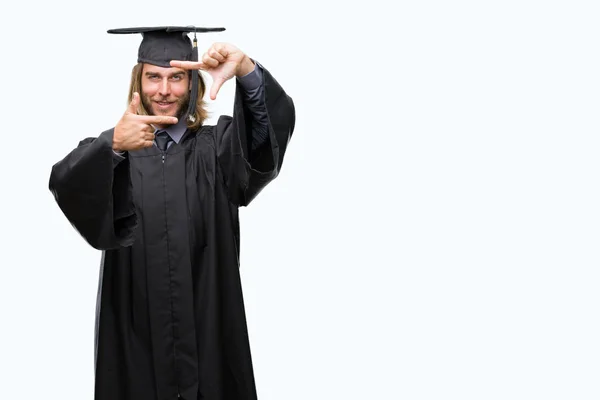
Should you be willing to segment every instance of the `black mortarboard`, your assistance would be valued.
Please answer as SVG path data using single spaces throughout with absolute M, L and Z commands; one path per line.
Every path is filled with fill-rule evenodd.
M 168 26 L 160 27 L 143 27 L 131 28 L 111 29 L 106 32 L 113 34 L 142 34 L 143 38 L 138 50 L 138 62 L 150 64 L 169 68 L 171 60 L 190 61 L 198 61 L 198 56 L 197 41 L 195 33 L 214 32 L 220 32 L 225 30 L 225 28 L 211 28 L 187 26 L 188 27 Z M 198 73 L 192 73 L 192 87 L 190 97 L 190 101 L 187 114 L 188 118 L 193 118 L 193 114 L 196 106 L 196 99 L 198 91 Z M 187 34 L 194 31 L 194 38 L 193 45 Z

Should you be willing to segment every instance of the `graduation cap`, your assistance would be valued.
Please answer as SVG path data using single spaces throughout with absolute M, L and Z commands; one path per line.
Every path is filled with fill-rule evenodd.
M 211 32 L 220 32 L 225 30 L 225 28 L 212 28 L 188 26 L 184 27 L 180 26 L 163 26 L 159 27 L 143 27 L 112 29 L 106 31 L 111 34 L 142 34 L 143 39 L 138 50 L 138 63 L 146 63 L 162 67 L 170 67 L 170 60 L 191 61 L 198 61 L 198 50 L 197 45 L 196 32 L 202 33 Z M 198 92 L 198 73 L 192 73 L 192 85 L 189 106 L 187 112 L 188 119 L 193 122 L 197 96 Z M 193 45 L 187 34 L 191 32 L 194 33 Z

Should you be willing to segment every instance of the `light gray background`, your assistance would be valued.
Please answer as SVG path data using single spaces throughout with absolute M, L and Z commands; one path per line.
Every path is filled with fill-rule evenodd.
M 600 399 L 599 247 L 600 231 L 598 172 L 600 67 L 598 10 L 594 1 L 418 1 L 397 3 L 324 1 L 112 2 L 62 2 L 16 2 L 0 16 L 3 125 L 0 276 L 0 399 L 93 399 L 93 325 L 100 253 L 89 247 L 65 220 L 47 188 L 50 168 L 82 139 L 114 126 L 125 109 L 128 81 L 141 37 L 107 35 L 106 29 L 132 26 L 181 25 L 226 26 L 227 32 L 200 36 L 202 50 L 215 41 L 231 41 L 270 70 L 296 102 L 297 124 L 281 176 L 242 212 L 242 277 L 259 398 L 263 400 L 438 399 Z M 233 84 L 229 81 L 209 107 L 214 116 L 232 111 Z

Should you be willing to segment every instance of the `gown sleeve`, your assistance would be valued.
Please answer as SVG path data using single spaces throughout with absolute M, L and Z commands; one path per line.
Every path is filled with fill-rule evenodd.
M 287 146 L 291 138 L 295 124 L 295 109 L 293 101 L 269 72 L 263 67 L 264 90 L 263 94 L 266 107 L 268 124 L 268 138 L 259 148 L 253 148 L 252 144 L 253 132 L 253 115 L 243 101 L 242 89 L 239 82 L 236 83 L 236 91 L 234 103 L 233 116 L 221 116 L 215 126 L 218 160 L 224 176 L 225 185 L 231 202 L 239 206 L 247 206 L 280 172 Z
M 91 246 L 99 250 L 106 250 L 129 246 L 133 243 L 137 218 L 132 198 L 132 191 L 127 153 L 119 160 L 112 149 L 113 128 L 102 133 L 98 138 L 86 138 L 63 159 L 55 164 L 52 168 L 49 183 L 49 188 L 62 212 L 73 226 Z

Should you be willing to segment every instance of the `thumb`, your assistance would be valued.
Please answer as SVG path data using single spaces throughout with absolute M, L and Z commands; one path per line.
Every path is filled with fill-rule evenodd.
M 226 80 L 222 78 L 216 78 L 213 82 L 211 89 L 210 96 L 211 100 L 215 100 L 218 92 L 220 88 Z
M 134 91 L 132 98 L 132 99 L 127 109 L 127 112 L 134 114 L 138 114 L 138 107 L 140 102 L 140 98 L 138 93 Z

